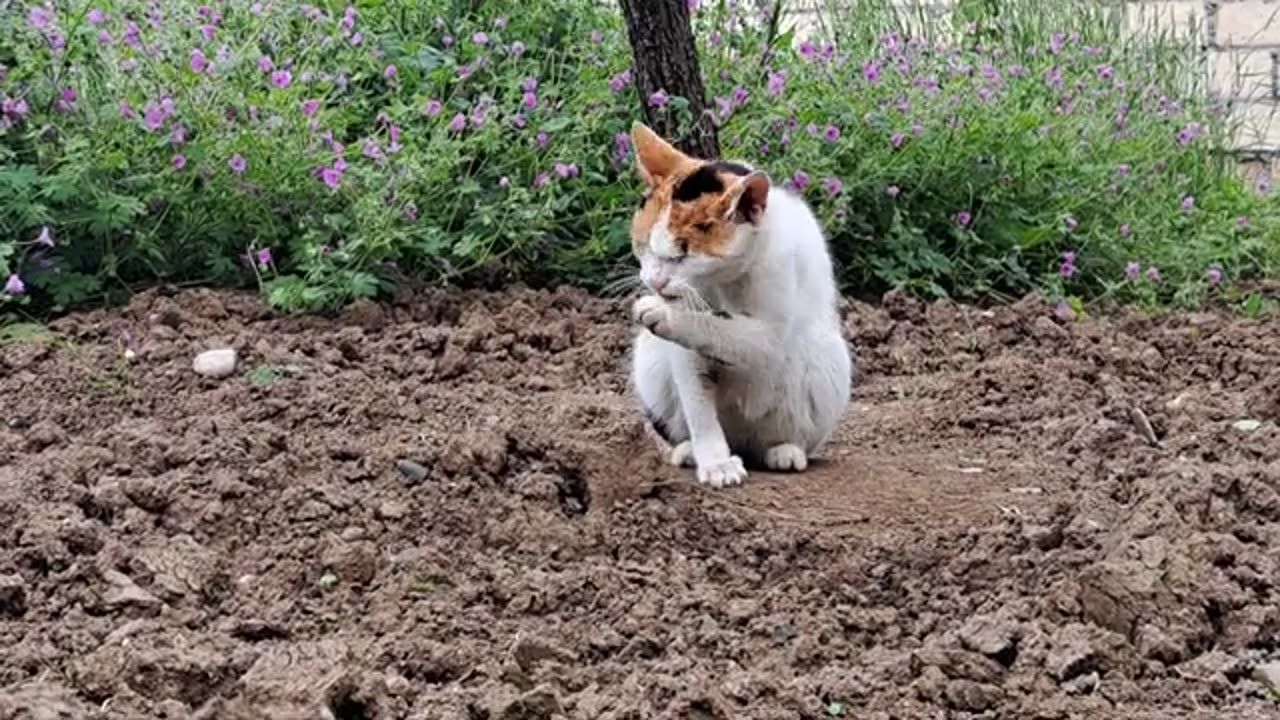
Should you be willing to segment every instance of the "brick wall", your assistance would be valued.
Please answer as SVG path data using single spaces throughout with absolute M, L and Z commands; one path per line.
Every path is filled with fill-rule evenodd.
M 1110 0 L 1118 9 L 1122 7 L 1126 26 L 1133 33 L 1170 32 L 1185 36 L 1194 33 L 1203 51 L 1207 86 L 1232 100 L 1240 126 L 1233 145 L 1248 167 L 1269 173 L 1280 152 L 1280 118 L 1275 117 L 1280 101 L 1280 0 Z M 949 11 L 950 0 L 894 0 L 900 6 L 926 9 L 928 15 L 944 20 Z M 803 9 L 806 0 L 800 0 L 792 6 L 799 37 L 814 29 L 813 11 Z

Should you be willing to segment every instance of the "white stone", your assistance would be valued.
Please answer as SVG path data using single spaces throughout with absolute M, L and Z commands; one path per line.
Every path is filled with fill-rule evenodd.
M 213 378 L 223 378 L 232 374 L 235 370 L 237 359 L 236 350 L 231 348 L 223 348 L 202 352 L 193 359 L 193 368 L 196 373 L 203 376 Z

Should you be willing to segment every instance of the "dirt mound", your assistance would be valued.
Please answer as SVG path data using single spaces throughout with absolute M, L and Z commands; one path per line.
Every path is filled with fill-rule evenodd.
M 854 407 L 824 458 L 798 477 L 754 473 L 743 488 L 711 492 L 663 464 L 624 392 L 629 330 L 624 306 L 569 290 L 493 294 L 432 291 L 352 308 L 336 318 L 275 316 L 250 296 L 201 291 L 140 296 L 126 309 L 79 314 L 0 350 L 0 647 L 0 718 L 331 718 L 335 720 L 932 717 L 953 713 L 1045 718 L 1274 717 L 1278 706 L 1266 672 L 1280 654 L 1280 322 L 1248 323 L 1212 313 L 1152 318 L 1131 314 L 1063 323 L 1035 299 L 988 311 L 890 296 L 877 306 L 850 304 L 845 318 L 860 367 Z M 239 351 L 235 374 L 220 380 L 196 375 L 191 358 L 215 346 Z

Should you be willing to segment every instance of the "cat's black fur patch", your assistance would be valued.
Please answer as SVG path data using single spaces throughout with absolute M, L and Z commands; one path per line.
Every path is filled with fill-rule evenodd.
M 740 176 L 747 176 L 753 171 L 749 168 L 740 164 L 726 161 L 717 161 L 711 164 L 718 172 L 728 173 Z
M 721 319 L 730 319 L 734 316 L 732 314 L 726 311 L 722 310 L 713 310 L 712 313 L 713 316 Z
M 723 173 L 727 173 L 742 176 L 750 174 L 750 169 L 735 163 L 718 161 L 703 165 L 681 182 L 675 189 L 673 193 L 673 201 L 690 202 L 705 194 L 717 193 L 724 190 L 724 186 L 719 177 Z

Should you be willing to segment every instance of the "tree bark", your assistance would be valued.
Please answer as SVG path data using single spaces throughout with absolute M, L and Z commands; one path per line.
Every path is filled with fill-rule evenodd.
M 688 154 L 705 159 L 719 158 L 719 148 L 714 121 L 707 109 L 706 93 L 701 74 L 687 0 L 620 0 L 634 57 L 634 77 L 645 121 L 656 132 Z M 675 112 L 671 106 L 653 107 L 650 101 L 651 95 L 661 90 L 671 97 L 680 96 L 688 100 L 693 126 L 687 134 L 680 135 Z

